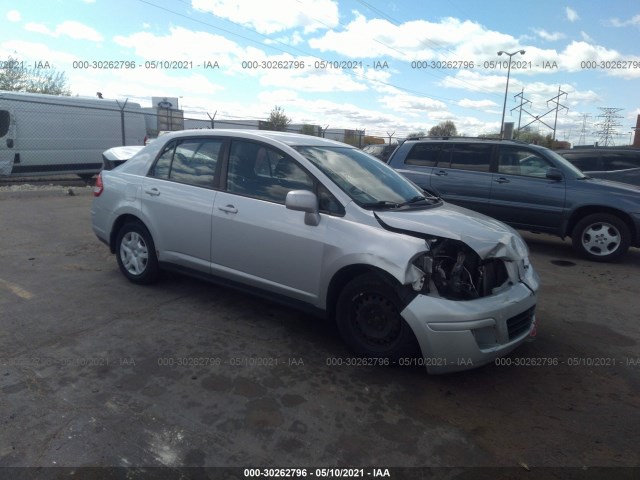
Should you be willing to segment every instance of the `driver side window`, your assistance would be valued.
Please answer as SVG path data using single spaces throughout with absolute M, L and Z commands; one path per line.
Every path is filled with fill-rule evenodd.
M 503 174 L 518 175 L 542 178 L 546 177 L 547 169 L 554 167 L 548 160 L 531 150 L 514 147 L 502 147 L 500 150 L 498 165 L 498 172 Z
M 308 190 L 313 191 L 314 185 L 312 177 L 293 159 L 282 152 L 264 145 L 242 141 L 233 141 L 231 147 L 229 161 L 227 188 L 229 192 L 264 200 L 284 204 L 288 192 L 292 190 Z

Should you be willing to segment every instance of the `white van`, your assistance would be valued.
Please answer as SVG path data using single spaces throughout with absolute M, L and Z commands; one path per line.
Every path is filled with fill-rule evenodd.
M 146 132 L 144 115 L 139 104 L 131 102 L 126 103 L 100 99 L 0 91 L 0 176 L 26 176 L 60 174 L 77 174 L 82 177 L 89 177 L 100 171 L 102 164 L 102 152 L 112 147 L 124 145 L 143 145 Z

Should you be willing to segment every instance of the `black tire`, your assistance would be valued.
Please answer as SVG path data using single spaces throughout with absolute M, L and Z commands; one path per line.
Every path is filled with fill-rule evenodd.
M 155 282 L 159 279 L 160 269 L 155 250 L 155 246 L 152 238 L 146 227 L 138 222 L 128 222 L 123 225 L 118 233 L 116 241 L 116 256 L 119 268 L 126 278 L 134 283 L 141 284 L 150 284 Z
M 94 178 L 96 174 L 77 174 L 79 178 L 87 182 L 88 182 Z
M 380 276 L 373 273 L 368 273 L 359 276 L 350 281 L 343 289 L 338 298 L 336 312 L 336 318 L 338 329 L 345 343 L 358 355 L 371 358 L 386 358 L 395 361 L 403 357 L 415 357 L 420 355 L 419 345 L 412 330 L 400 314 L 403 307 L 394 286 L 383 280 Z
M 628 250 L 631 238 L 630 231 L 625 222 L 615 215 L 604 213 L 596 213 L 585 217 L 578 221 L 573 230 L 572 235 L 572 240 L 573 248 L 579 253 L 589 259 L 594 261 L 605 262 L 611 261 L 621 256 Z

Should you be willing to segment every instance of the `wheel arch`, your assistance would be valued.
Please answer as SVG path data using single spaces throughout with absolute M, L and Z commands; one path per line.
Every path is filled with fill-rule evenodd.
M 128 222 L 135 222 L 139 223 L 145 227 L 149 231 L 148 227 L 145 224 L 138 216 L 131 214 L 122 214 L 117 218 L 113 224 L 110 234 L 109 243 L 110 250 L 113 255 L 116 251 L 116 242 L 118 233 L 124 224 Z
M 338 299 L 342 290 L 350 281 L 359 276 L 368 273 L 373 273 L 379 276 L 383 281 L 389 285 L 389 288 L 395 288 L 402 302 L 406 304 L 417 294 L 415 291 L 413 295 L 409 294 L 401 283 L 391 274 L 380 268 L 372 265 L 364 264 L 353 264 L 344 267 L 337 271 L 333 276 L 329 284 L 326 297 L 326 310 L 328 318 L 334 318 L 336 313 L 336 308 Z M 410 299 L 406 298 L 411 295 Z
M 571 236 L 576 225 L 581 219 L 589 215 L 600 213 L 604 213 L 614 215 L 624 222 L 629 229 L 631 236 L 631 245 L 636 245 L 639 243 L 638 232 L 635 227 L 634 223 L 629 215 L 622 211 L 611 207 L 593 205 L 591 206 L 583 206 L 575 210 L 571 215 L 566 225 L 563 236 Z

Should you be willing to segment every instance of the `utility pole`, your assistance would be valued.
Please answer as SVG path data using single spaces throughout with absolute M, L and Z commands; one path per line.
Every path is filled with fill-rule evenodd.
M 125 98 L 124 104 L 121 106 L 119 101 L 117 99 L 116 102 L 117 104 L 120 109 L 121 119 L 121 129 L 122 145 L 124 146 L 126 145 L 125 124 L 125 119 L 124 110 L 128 101 L 128 97 L 126 100 Z

